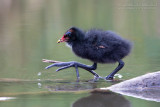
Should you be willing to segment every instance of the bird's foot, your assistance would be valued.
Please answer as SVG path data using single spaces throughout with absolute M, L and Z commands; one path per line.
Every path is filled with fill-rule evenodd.
M 57 69 L 56 72 L 57 72 L 64 69 L 72 67 L 75 67 L 76 71 L 76 74 L 77 78 L 76 82 L 79 82 L 79 78 L 80 78 L 79 74 L 78 67 L 75 63 L 76 62 L 73 61 L 69 62 L 60 62 L 52 64 L 46 67 L 45 69 L 48 69 L 52 67 L 61 67 Z
M 120 70 L 123 68 L 124 64 L 125 63 L 121 60 L 117 61 L 119 62 L 119 64 L 117 68 L 106 77 L 105 76 L 105 80 L 113 80 L 114 79 L 114 75 Z
M 45 69 L 48 69 L 52 67 L 61 67 L 57 69 L 56 72 L 57 72 L 64 69 L 72 67 L 75 67 L 76 71 L 77 79 L 78 82 L 80 77 L 79 74 L 78 67 L 82 68 L 88 71 L 93 74 L 96 78 L 97 79 L 101 77 L 95 72 L 92 70 L 96 69 L 96 63 L 95 63 L 91 66 L 89 66 L 84 64 L 78 63 L 80 62 L 71 61 L 69 62 L 60 62 L 52 64 L 46 67 Z
M 113 76 L 108 76 L 103 79 L 107 80 L 113 80 Z

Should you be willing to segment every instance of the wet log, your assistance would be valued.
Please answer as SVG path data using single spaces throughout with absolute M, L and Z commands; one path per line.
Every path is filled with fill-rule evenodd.
M 147 100 L 153 101 L 160 102 L 160 71 L 157 72 L 149 73 L 132 79 L 128 80 L 122 82 L 111 86 L 107 88 L 101 88 L 101 90 L 109 90 L 113 92 L 120 93 L 120 94 L 134 97 Z
M 113 84 L 110 88 L 109 86 L 109 89 L 116 90 L 118 89 L 119 90 L 144 90 L 154 88 L 159 88 L 160 86 L 160 71 L 157 72 L 149 73 L 135 78 L 121 82 L 121 83 L 114 85 Z

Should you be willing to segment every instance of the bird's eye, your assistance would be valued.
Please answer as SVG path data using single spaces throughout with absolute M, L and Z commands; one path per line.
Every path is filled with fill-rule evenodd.
M 69 32 L 68 37 L 71 37 L 71 33 L 70 34 Z
M 68 37 L 66 36 L 71 37 L 71 32 L 68 31 L 65 35 L 65 37 Z

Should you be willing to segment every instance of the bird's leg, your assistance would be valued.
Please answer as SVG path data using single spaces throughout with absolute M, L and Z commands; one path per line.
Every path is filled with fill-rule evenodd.
M 77 66 L 75 66 L 77 79 L 77 82 L 79 82 L 79 77 L 80 79 L 79 72 L 79 71 Z
M 67 68 L 74 67 L 76 68 L 77 78 L 79 78 L 79 76 L 78 67 L 79 67 L 88 71 L 93 74 L 96 78 L 99 78 L 100 77 L 97 73 L 92 70 L 95 70 L 97 67 L 97 63 L 95 63 L 91 66 L 90 66 L 83 64 L 82 64 L 78 62 L 73 61 L 69 62 L 60 62 L 52 64 L 46 67 L 45 69 L 48 69 L 55 66 L 58 67 L 62 67 L 58 69 L 55 71 L 59 71 Z
M 117 61 L 119 62 L 119 64 L 117 68 L 111 73 L 106 77 L 104 78 L 107 80 L 113 80 L 114 75 L 120 70 L 122 69 L 125 63 L 121 60 Z

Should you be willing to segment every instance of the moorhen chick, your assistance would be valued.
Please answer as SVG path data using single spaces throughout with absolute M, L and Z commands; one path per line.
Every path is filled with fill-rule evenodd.
M 97 63 L 114 63 L 118 62 L 119 64 L 117 68 L 111 73 L 107 76 L 104 78 L 107 80 L 113 80 L 114 75 L 124 66 L 124 62 L 121 60 L 130 53 L 132 47 L 132 43 L 129 41 L 121 37 L 117 34 L 111 31 L 106 31 L 95 29 L 88 30 L 87 32 L 84 31 L 76 27 L 71 27 L 70 29 L 66 31 L 66 32 L 61 39 L 59 39 L 57 43 L 64 42 L 65 42 L 70 46 L 72 50 L 75 54 L 76 55 L 82 58 L 90 60 L 93 62 L 93 65 L 91 66 L 79 63 L 79 62 L 72 61 L 70 62 L 62 62 L 53 64 L 46 67 L 46 69 L 50 68 L 54 66 L 60 67 L 62 67 L 56 70 L 57 71 L 71 67 L 75 67 L 76 69 L 77 76 L 77 80 L 79 80 L 79 76 L 78 67 L 82 68 L 88 71 L 94 75 L 96 79 L 101 78 L 97 73 L 92 70 L 95 70 L 97 67 Z

